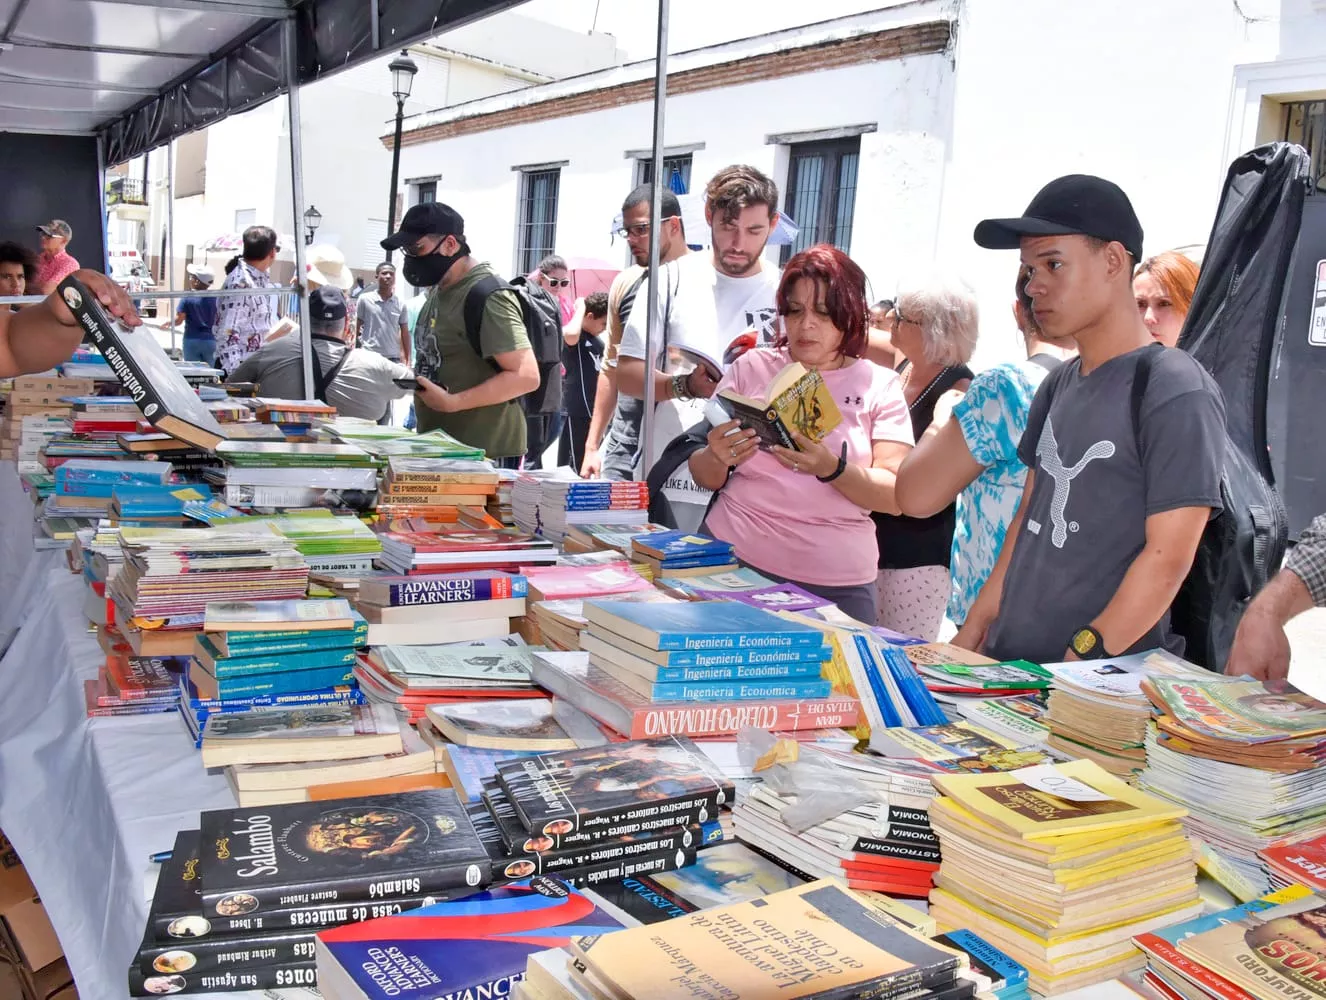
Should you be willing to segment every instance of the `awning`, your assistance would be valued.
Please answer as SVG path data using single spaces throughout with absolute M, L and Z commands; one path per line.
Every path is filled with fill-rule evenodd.
M 284 32 L 295 31 L 296 82 L 301 85 L 464 23 L 517 5 L 522 0 L 0 0 L 0 131 L 103 135 L 108 166 L 128 160 L 179 136 L 255 106 L 283 92 L 288 78 L 284 58 Z

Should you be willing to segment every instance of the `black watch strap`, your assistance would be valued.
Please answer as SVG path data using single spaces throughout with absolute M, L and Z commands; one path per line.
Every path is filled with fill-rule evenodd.
M 840 453 L 837 466 L 833 472 L 827 476 L 816 476 L 817 480 L 824 483 L 828 483 L 832 482 L 838 478 L 845 472 L 847 465 L 846 452 L 847 454 L 847 443 L 843 442 Z
M 1087 660 L 1107 658 L 1109 654 L 1105 650 L 1103 638 L 1097 629 L 1089 625 L 1078 628 L 1073 634 L 1069 646 L 1080 659 Z

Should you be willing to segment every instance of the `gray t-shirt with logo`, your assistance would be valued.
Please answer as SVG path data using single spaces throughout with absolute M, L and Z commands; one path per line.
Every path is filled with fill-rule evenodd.
M 1156 349 L 1150 345 L 1109 360 L 1084 377 L 1078 358 L 1066 363 L 1044 380 L 1034 399 L 1018 455 L 1036 476 L 1004 584 L 999 614 L 987 637 L 986 654 L 1001 659 L 1023 658 L 1038 662 L 1063 661 L 1073 631 L 1092 622 L 1114 597 L 1130 565 L 1145 547 L 1145 521 L 1151 515 L 1186 507 L 1221 508 L 1220 485 L 1226 439 L 1223 399 L 1216 383 L 1196 361 L 1178 349 L 1161 349 L 1154 359 L 1142 408 L 1140 434 L 1132 427 L 1131 388 L 1141 352 Z M 1109 649 L 1114 656 L 1160 646 L 1181 653 L 1183 641 L 1170 633 L 1168 608 L 1156 608 L 1156 623 L 1131 649 Z

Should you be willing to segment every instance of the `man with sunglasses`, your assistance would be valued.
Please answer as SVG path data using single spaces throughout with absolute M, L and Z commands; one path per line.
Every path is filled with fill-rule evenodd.
M 490 264 L 475 259 L 465 238 L 463 218 L 452 208 L 439 202 L 415 205 L 404 215 L 398 231 L 380 242 L 384 250 L 401 249 L 405 256 L 400 273 L 411 286 L 431 289 L 415 327 L 416 415 L 420 432 L 440 428 L 470 446 L 483 448 L 488 458 L 507 468 L 515 468 L 526 451 L 526 418 L 518 399 L 539 387 L 538 366 L 526 332 L 521 307 L 514 291 L 499 288 L 486 297 L 478 333 L 481 352 L 475 352 L 466 331 L 464 309 L 467 294 L 483 277 L 498 277 Z
M 563 378 L 564 374 L 559 339 L 557 358 L 554 362 L 546 356 L 540 357 L 536 348 L 536 358 L 539 362 L 540 387 L 524 400 L 527 426 L 527 450 L 524 469 L 542 469 L 543 457 L 548 448 L 560 439 L 565 422 Z M 575 310 L 570 294 L 571 279 L 566 261 L 558 254 L 547 254 L 525 280 L 544 289 L 557 307 L 557 326 L 564 327 L 571 322 Z

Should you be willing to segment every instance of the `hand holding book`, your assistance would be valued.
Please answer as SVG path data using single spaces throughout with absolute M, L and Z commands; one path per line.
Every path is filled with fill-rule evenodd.
M 711 429 L 707 436 L 708 449 L 720 462 L 729 468 L 738 467 L 754 455 L 759 449 L 759 439 L 756 431 L 749 428 L 743 428 L 739 420 L 730 420 Z
M 797 446 L 796 450 L 777 445 L 771 446 L 770 451 L 784 467 L 801 474 L 810 474 L 822 478 L 831 476 L 837 470 L 839 459 L 838 454 L 822 444 L 812 440 L 796 430 L 791 430 L 791 436 Z

